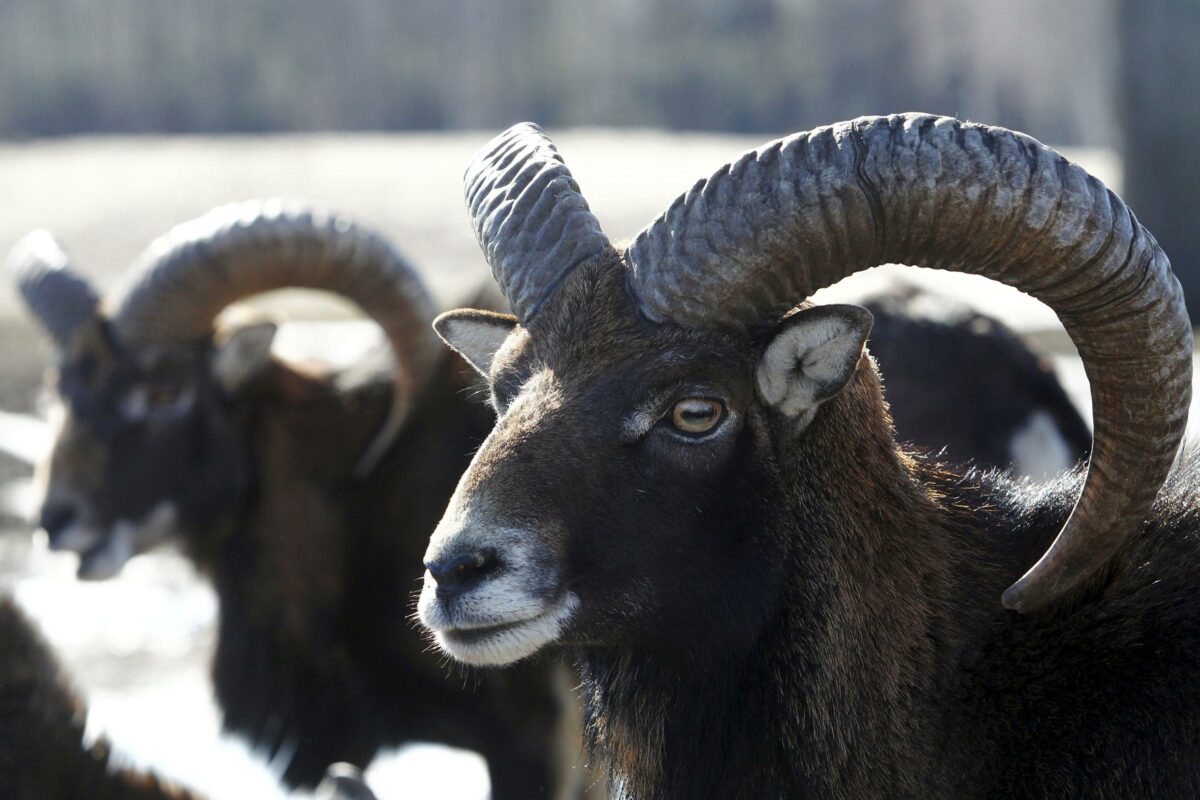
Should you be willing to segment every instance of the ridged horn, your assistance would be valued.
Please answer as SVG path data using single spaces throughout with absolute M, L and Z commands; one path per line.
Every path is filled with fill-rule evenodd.
M 1028 136 L 1001 129 L 920 114 L 865 117 L 781 139 L 742 156 L 690 190 L 635 238 L 626 255 L 633 289 L 648 317 L 692 327 L 768 325 L 796 302 L 854 272 L 890 262 L 976 273 L 1016 287 L 1043 301 L 1057 313 L 1078 348 L 1091 383 L 1095 434 L 1086 482 L 1070 518 L 1047 553 L 1002 596 L 1006 607 L 1025 612 L 1044 606 L 1094 574 L 1143 521 L 1170 468 L 1185 428 L 1191 392 L 1192 335 L 1180 288 L 1164 253 L 1120 198 L 1078 166 Z
M 415 393 L 430 379 L 440 348 L 430 329 L 435 307 L 421 277 L 382 236 L 334 213 L 280 200 L 246 202 L 220 207 L 175 228 L 151 244 L 134 265 L 112 316 L 115 333 L 126 344 L 188 344 L 212 335 L 215 317 L 228 305 L 247 296 L 282 288 L 305 288 L 333 292 L 353 301 L 383 329 L 397 360 L 393 401 L 387 420 L 360 459 L 355 473 L 361 477 L 372 469 L 399 431 Z
M 538 126 L 526 122 L 512 127 L 483 147 L 471 160 L 464 178 L 466 201 L 477 238 L 496 279 L 520 321 L 527 323 L 568 272 L 581 262 L 611 247 L 557 150 Z
M 34 315 L 50 335 L 59 349 L 64 349 L 83 326 L 95 319 L 99 300 L 98 295 L 89 282 L 72 269 L 68 257 L 49 232 L 36 229 L 19 240 L 8 255 L 7 264 L 22 297 Z

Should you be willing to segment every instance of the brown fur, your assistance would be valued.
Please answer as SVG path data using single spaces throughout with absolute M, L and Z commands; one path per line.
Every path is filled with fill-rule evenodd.
M 468 459 L 491 425 L 491 413 L 477 399 L 474 373 L 447 353 L 390 450 L 365 480 L 354 476 L 355 464 L 390 408 L 392 382 L 386 363 L 360 365 L 355 373 L 327 375 L 274 362 L 230 397 L 211 376 L 212 345 L 158 354 L 128 353 L 97 326 L 97 351 L 87 360 L 64 363 L 60 385 L 70 412 L 50 465 L 60 499 L 70 492 L 102 523 L 138 518 L 164 499 L 176 503 L 184 550 L 215 585 L 220 601 L 218 645 L 213 667 L 216 694 L 227 730 L 241 735 L 269 758 L 283 753 L 285 783 L 312 786 L 336 760 L 365 766 L 379 748 L 426 740 L 474 750 L 487 757 L 496 798 L 569 795 L 578 781 L 563 761 L 574 764 L 579 732 L 559 731 L 573 701 L 558 688 L 556 663 L 533 663 L 514 675 L 452 674 L 408 619 L 421 570 L 421 551 Z M 141 381 L 170 379 L 193 387 L 196 403 L 182 418 L 125 423 L 117 410 L 124 391 Z M 52 503 L 42 513 L 53 540 L 58 522 Z
M 760 400 L 753 387 L 754 369 L 773 330 L 736 334 L 655 325 L 636 314 L 615 253 L 576 268 L 527 326 L 514 331 L 494 359 L 491 377 L 500 419 L 451 501 L 453 525 L 435 534 L 434 548 L 468 548 L 473 530 L 521 529 L 547 582 L 578 597 L 578 608 L 555 642 L 574 655 L 583 679 L 590 751 L 608 771 L 617 797 L 656 800 L 684 798 L 1045 797 L 1194 796 L 1200 789 L 1200 633 L 1194 587 L 1198 552 L 1197 463 L 1183 465 L 1144 527 L 1096 579 L 1047 610 L 1025 616 L 1003 610 L 999 594 L 1047 548 L 1079 495 L 1078 472 L 1044 486 L 1012 482 L 994 473 L 958 472 L 897 447 L 876 371 L 868 356 L 806 428 Z M 669 430 L 669 415 L 636 439 L 622 438 L 624 419 L 667 389 L 653 413 L 666 413 L 677 397 L 719 397 L 729 409 L 725 429 L 703 442 L 690 442 Z

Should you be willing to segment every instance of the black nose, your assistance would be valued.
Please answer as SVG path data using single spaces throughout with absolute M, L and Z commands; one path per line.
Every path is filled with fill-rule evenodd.
M 484 551 L 453 552 L 425 564 L 426 568 L 437 582 L 439 592 L 460 592 L 479 582 L 479 580 L 497 566 L 498 561 L 492 553 Z
M 39 525 L 44 530 L 52 537 L 70 524 L 76 515 L 74 509 L 67 505 L 57 504 L 51 504 L 43 507 L 40 514 Z

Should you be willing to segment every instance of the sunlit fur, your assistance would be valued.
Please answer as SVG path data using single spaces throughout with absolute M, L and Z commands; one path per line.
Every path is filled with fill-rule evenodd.
M 999 594 L 1046 550 L 1070 510 L 1081 480 L 1078 471 L 1047 484 L 1016 483 L 991 473 L 960 473 L 897 447 L 875 367 L 865 355 L 843 391 L 822 405 L 806 428 L 762 402 L 752 384 L 756 360 L 772 329 L 741 335 L 658 326 L 636 315 L 614 255 L 577 268 L 527 326 L 509 336 L 490 373 L 500 417 L 450 501 L 456 524 L 436 531 L 431 547 L 469 546 L 469 533 L 504 525 L 528 530 L 531 544 L 556 555 L 545 567 L 580 603 L 556 643 L 574 658 L 583 679 L 589 747 L 620 797 L 656 800 L 687 798 L 1178 797 L 1200 794 L 1200 616 L 1196 588 L 1198 514 L 1195 461 L 1183 463 L 1158 501 L 1152 519 L 1113 556 L 1109 569 L 1049 609 L 1025 616 L 1003 610 Z M 661 424 L 633 442 L 620 435 L 628 417 L 669 386 L 696 396 L 720 396 L 732 411 L 724 434 L 701 443 L 680 440 Z
M 110 550 L 135 551 L 121 542 L 122 520 L 144 520 L 168 499 L 177 512 L 177 539 L 197 567 L 212 580 L 219 598 L 219 632 L 212 674 L 225 729 L 245 737 L 263 757 L 274 759 L 288 785 L 313 785 L 333 761 L 367 764 L 379 748 L 424 740 L 477 751 L 487 759 L 495 798 L 547 797 L 576 785 L 579 737 L 553 662 L 533 663 L 513 676 L 450 668 L 410 618 L 421 573 L 421 554 L 455 482 L 492 422 L 472 371 L 448 352 L 388 454 L 364 481 L 353 477 L 356 461 L 380 425 L 390 404 L 391 362 L 375 357 L 345 373 L 322 375 L 274 361 L 231 397 L 211 376 L 211 345 L 166 351 L 149 365 L 125 352 L 101 329 L 82 353 L 62 363 L 58 385 L 67 399 L 67 417 L 51 462 L 51 483 L 77 499 L 75 521 L 94 521 L 100 540 L 84 557 L 84 565 L 100 568 Z M 130 387 L 150 377 L 185 382 L 195 398 L 187 413 L 145 425 L 123 423 L 115 407 Z
M 86 746 L 83 740 L 87 712 L 51 651 L 10 597 L 1 597 L 0 602 L 0 797 L 13 800 L 199 800 L 189 792 L 168 786 L 151 775 L 110 766 L 108 744 L 102 740 Z

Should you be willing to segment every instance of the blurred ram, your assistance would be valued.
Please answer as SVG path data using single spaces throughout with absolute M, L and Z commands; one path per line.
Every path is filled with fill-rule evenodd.
M 114 767 L 108 742 L 102 738 L 89 744 L 85 735 L 86 706 L 71 687 L 71 681 L 49 646 L 10 596 L 0 596 L 0 797 L 11 800 L 199 800 L 197 795 L 164 782 L 152 773 Z M 374 800 L 374 795 L 362 780 L 361 774 L 346 765 L 332 765 L 313 800 Z
M 240 734 L 286 768 L 282 776 L 289 785 L 313 785 L 333 761 L 365 765 L 382 746 L 425 740 L 473 750 L 486 757 L 495 798 L 525 798 L 574 791 L 568 763 L 580 743 L 552 664 L 531 665 L 516 676 L 451 676 L 409 618 L 424 545 L 471 454 L 491 426 L 490 412 L 472 398 L 470 368 L 441 353 L 431 328 L 434 306 L 420 276 L 381 236 L 337 215 L 272 201 L 222 207 L 176 228 L 150 246 L 132 268 L 126 284 L 105 305 L 46 232 L 30 233 L 9 256 L 22 295 L 56 345 L 57 434 L 44 472 L 45 494 L 39 517 L 52 548 L 78 552 L 80 578 L 113 577 L 128 559 L 166 540 L 175 540 L 215 586 L 221 604 L 213 678 L 226 729 Z M 265 322 L 229 327 L 215 325 L 219 312 L 243 297 L 286 287 L 325 290 L 351 300 L 383 328 L 396 365 L 374 370 L 367 362 L 335 373 L 286 364 L 271 355 L 276 326 Z
M 1035 353 L 1005 324 L 958 301 L 909 284 L 901 284 L 857 300 L 875 316 L 869 346 L 882 375 L 898 440 L 909 442 L 952 461 L 969 462 L 981 468 L 1011 469 L 1012 473 L 1040 479 L 1053 477 L 1088 456 L 1092 433 L 1056 377 L 1051 363 Z

